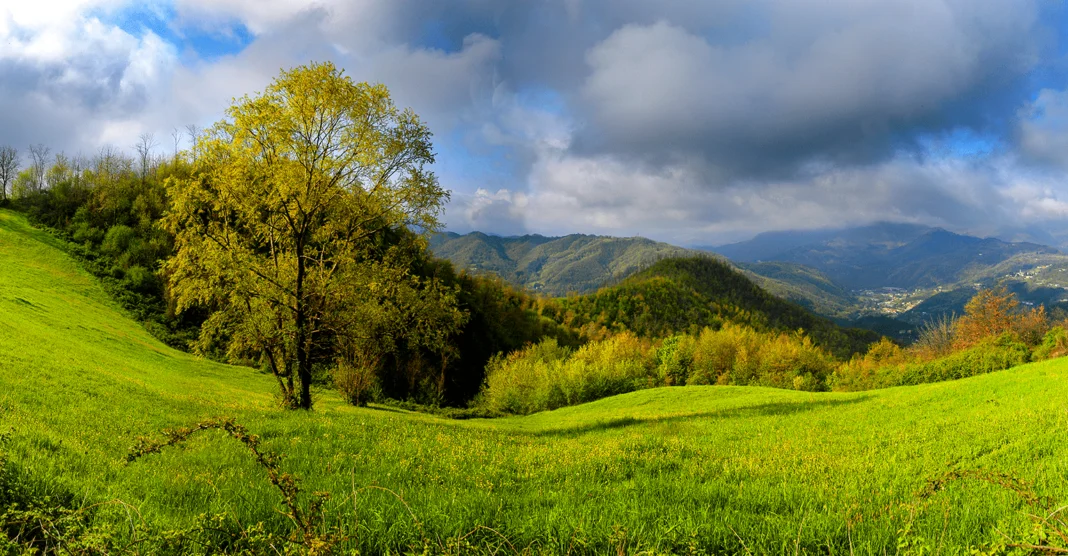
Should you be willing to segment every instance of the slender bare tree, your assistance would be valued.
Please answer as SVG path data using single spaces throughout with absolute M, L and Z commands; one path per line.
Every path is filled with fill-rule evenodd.
M 17 175 L 19 167 L 19 154 L 16 148 L 9 146 L 0 146 L 0 200 L 6 200 L 11 192 L 11 186 Z
M 191 156 L 196 157 L 196 145 L 197 139 L 201 131 L 199 127 L 195 124 L 187 124 L 185 127 L 186 133 L 189 137 L 190 146 L 190 150 Z
M 139 159 L 139 173 L 142 185 L 146 183 L 149 172 L 155 167 L 154 160 L 152 152 L 158 145 L 152 133 L 142 133 L 139 137 L 138 143 L 135 146 Z
M 39 143 L 29 147 L 32 163 L 31 167 L 33 182 L 31 185 L 34 192 L 38 192 L 46 187 L 46 175 L 48 164 L 49 156 L 51 149 L 43 144 Z
M 173 141 L 173 163 L 177 164 L 179 153 L 179 147 L 182 136 L 182 133 L 177 127 L 173 128 L 171 136 Z

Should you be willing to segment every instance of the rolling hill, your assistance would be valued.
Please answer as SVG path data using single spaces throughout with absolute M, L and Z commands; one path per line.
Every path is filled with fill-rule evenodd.
M 954 382 L 845 394 L 712 386 L 651 389 L 528 417 L 456 422 L 398 410 L 350 408 L 329 391 L 319 391 L 314 412 L 284 411 L 275 404 L 273 378 L 254 370 L 204 361 L 161 345 L 124 314 L 50 236 L 31 228 L 21 216 L 0 210 L 0 425 L 7 439 L 0 444 L 0 507 L 30 503 L 76 507 L 100 553 L 191 554 L 242 549 L 240 531 L 286 532 L 290 526 L 263 471 L 234 441 L 214 433 L 129 464 L 124 459 L 139 436 L 212 417 L 231 416 L 258 435 L 265 450 L 283 454 L 282 467 L 301 479 L 303 505 L 315 491 L 331 494 L 322 511 L 346 534 L 341 548 L 362 552 L 603 554 L 608 553 L 954 553 L 1011 542 L 1041 543 L 1029 514 L 1044 515 L 1068 500 L 1068 449 L 1062 434 L 1068 399 L 1068 365 L 1060 359 Z M 20 529 L 0 517 L 0 540 Z
M 581 326 L 586 322 L 595 322 L 611 329 L 629 329 L 641 335 L 658 336 L 728 322 L 744 324 L 757 329 L 789 332 L 802 329 L 816 342 L 841 357 L 847 358 L 856 352 L 863 352 L 870 343 L 879 340 L 878 334 L 858 329 L 844 329 L 827 319 L 813 315 L 800 306 L 773 295 L 723 261 L 707 256 L 666 259 L 628 277 L 617 284 L 583 296 L 570 297 L 562 302 L 565 309 L 578 317 L 574 324 Z

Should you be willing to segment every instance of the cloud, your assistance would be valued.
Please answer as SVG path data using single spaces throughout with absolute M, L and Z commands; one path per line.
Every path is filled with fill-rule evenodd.
M 1068 169 L 1068 91 L 1061 90 L 1043 89 L 1038 94 L 1036 99 L 1019 110 L 1018 115 L 1017 139 L 1022 156 L 1032 162 Z
M 109 130 L 126 122 L 135 121 L 134 127 L 141 128 L 133 118 L 153 101 L 161 82 L 165 82 L 176 64 L 176 54 L 172 46 L 149 31 L 138 38 L 94 15 L 115 7 L 115 2 L 61 2 L 50 12 L 19 7 L 0 14 L 0 43 L 5 45 L 0 54 L 0 143 L 24 147 L 31 143 L 43 142 L 57 149 L 77 150 L 87 145 L 109 141 Z
M 1011 83 L 1024 77 L 1037 61 L 1037 45 L 1028 33 L 1037 23 L 1034 3 L 998 0 L 976 5 L 951 1 L 845 2 L 826 0 L 802 5 L 788 1 L 756 2 L 770 30 L 735 43 L 721 41 L 715 33 L 702 35 L 666 22 L 623 25 L 585 55 L 591 71 L 579 94 L 592 123 L 576 143 L 589 151 L 625 153 L 654 160 L 684 153 L 696 154 L 733 175 L 761 174 L 773 169 L 792 173 L 812 159 L 847 165 L 889 159 L 921 132 L 948 129 L 960 125 L 986 125 L 983 105 L 952 106 L 966 102 L 980 89 L 991 95 L 998 83 Z
M 450 215 L 458 215 L 459 219 L 448 223 L 450 230 L 463 232 L 487 230 L 500 235 L 521 235 L 528 232 L 524 222 L 527 206 L 527 198 L 525 194 L 502 189 L 493 192 L 480 188 L 472 194 L 464 194 L 454 197 L 449 209 Z

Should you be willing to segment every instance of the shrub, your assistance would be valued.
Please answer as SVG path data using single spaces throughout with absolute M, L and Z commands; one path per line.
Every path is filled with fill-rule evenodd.
M 706 327 L 698 336 L 694 350 L 693 373 L 688 384 L 696 385 L 721 383 L 726 384 L 739 377 L 732 375 L 737 361 L 746 361 L 750 352 L 755 350 L 756 336 L 752 329 L 731 324 L 726 324 L 717 331 Z
M 878 342 L 871 345 L 868 351 L 863 357 L 855 356 L 848 362 L 841 365 L 834 371 L 829 380 L 829 386 L 835 391 L 854 391 L 887 386 L 886 375 L 907 362 L 910 355 L 915 356 L 916 350 L 907 352 L 890 340 L 884 337 Z M 941 333 L 951 330 L 948 319 L 940 319 L 942 324 L 936 327 L 925 328 L 925 335 L 929 338 L 949 338 Z M 929 344 L 922 349 L 929 353 L 941 350 L 945 346 L 935 347 Z
M 726 324 L 720 330 L 705 329 L 699 335 L 693 349 L 693 369 L 688 384 L 713 384 L 758 385 L 792 389 L 819 390 L 826 389 L 826 379 L 835 368 L 834 359 L 829 353 L 813 344 L 810 339 L 800 333 L 790 334 L 760 333 L 748 327 Z
M 683 385 L 687 383 L 694 364 L 694 352 L 696 343 L 693 337 L 688 335 L 675 335 L 664 340 L 656 351 L 654 357 L 654 361 L 657 371 L 657 376 L 660 382 L 666 385 Z
M 341 358 L 334 367 L 332 375 L 334 385 L 345 399 L 350 403 L 357 406 L 366 406 L 369 402 L 379 401 L 381 390 L 375 370 L 372 366 L 351 363 Z
M 558 345 L 556 339 L 551 338 L 508 355 L 493 357 L 486 368 L 486 384 L 476 403 L 491 410 L 509 413 L 524 414 L 547 409 L 553 405 L 549 400 L 562 394 L 553 391 L 553 381 L 550 377 L 555 374 L 562 361 L 570 355 L 570 349 Z
M 127 251 L 136 239 L 136 235 L 133 229 L 127 226 L 119 224 L 111 227 L 107 232 L 102 243 L 101 248 L 102 252 L 113 257 L 118 257 Z
M 918 358 L 928 360 L 946 356 L 953 351 L 954 335 L 957 320 L 957 316 L 948 316 L 944 315 L 934 320 L 926 322 L 920 330 L 919 337 L 912 347 L 912 351 Z
M 559 346 L 554 339 L 549 339 L 508 356 L 495 358 L 487 368 L 487 382 L 478 402 L 484 409 L 509 413 L 524 414 L 578 404 L 659 384 L 651 343 L 630 333 L 622 333 L 601 341 L 589 343 L 574 352 Z
M 1068 355 L 1068 333 L 1063 326 L 1056 326 L 1048 331 L 1045 335 L 1040 345 L 1034 351 L 1032 358 L 1035 360 L 1041 360 Z
M 1030 350 L 1013 332 L 1007 332 L 995 338 L 985 338 L 972 347 L 937 360 L 906 365 L 898 378 L 892 385 L 908 385 L 958 379 L 1006 369 L 1026 363 L 1030 358 Z

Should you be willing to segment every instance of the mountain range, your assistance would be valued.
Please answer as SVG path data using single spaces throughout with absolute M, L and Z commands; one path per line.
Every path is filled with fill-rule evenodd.
M 943 314 L 960 313 L 977 287 L 1005 283 L 1025 302 L 1050 306 L 1068 303 L 1068 257 L 1055 248 L 1031 242 L 1014 242 L 956 234 L 940 228 L 898 223 L 879 223 L 867 226 L 832 230 L 767 232 L 740 243 L 689 249 L 638 237 L 624 238 L 575 234 L 556 238 L 537 235 L 501 237 L 476 232 L 464 235 L 452 233 L 438 234 L 431 239 L 432 252 L 464 270 L 492 273 L 517 286 L 549 296 L 589 293 L 613 284 L 664 259 L 714 252 L 770 294 L 796 303 L 817 314 L 851 323 L 862 317 L 888 331 L 919 325 Z
M 892 287 L 905 289 L 930 288 L 968 282 L 978 282 L 996 277 L 991 271 L 1010 261 L 1016 263 L 999 271 L 1008 273 L 1049 263 L 1065 263 L 1068 259 L 1055 248 L 1028 242 L 1008 242 L 993 238 L 980 238 L 953 233 L 942 229 L 910 224 L 881 223 L 863 227 L 824 231 L 788 231 L 763 233 L 748 241 L 708 248 L 736 262 L 749 263 L 772 261 L 799 264 L 816 269 L 834 282 L 850 290 L 860 290 Z

